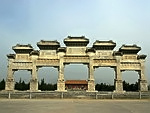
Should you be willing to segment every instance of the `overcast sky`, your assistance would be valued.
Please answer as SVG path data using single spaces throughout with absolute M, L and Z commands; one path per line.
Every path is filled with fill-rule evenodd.
M 112 40 L 117 43 L 117 47 L 114 49 L 116 50 L 123 44 L 136 44 L 142 47 L 142 49 L 139 54 L 147 54 L 146 65 L 146 76 L 150 82 L 150 50 L 149 52 L 150 46 L 150 0 L 0 0 L 0 44 L 1 48 L 0 59 L 0 80 L 6 78 L 7 72 L 7 59 L 6 55 L 10 53 L 14 53 L 11 48 L 18 43 L 23 44 L 30 44 L 35 48 L 33 49 L 38 49 L 36 43 L 42 39 L 45 40 L 58 40 L 64 47 L 63 41 L 68 35 L 73 36 L 84 36 L 90 39 L 90 44 L 87 46 L 92 46 L 92 43 L 96 40 Z M 87 73 L 88 69 L 86 65 L 67 65 L 65 68 L 65 79 L 87 79 Z M 97 68 L 94 74 L 97 82 L 104 82 L 112 84 L 114 77 L 114 72 L 112 68 Z M 56 82 L 58 75 L 57 68 L 41 68 L 38 73 L 39 75 L 39 79 L 44 78 L 49 82 Z M 134 82 L 138 80 L 138 74 L 135 72 L 123 72 L 123 79 L 130 82 Z M 18 81 L 20 77 L 28 82 L 30 78 L 30 73 L 25 71 L 20 71 L 15 73 L 15 79 Z

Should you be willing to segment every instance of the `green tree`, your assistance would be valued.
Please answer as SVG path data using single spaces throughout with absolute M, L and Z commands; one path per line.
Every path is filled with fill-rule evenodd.
M 105 83 L 100 83 L 102 84 L 96 84 L 95 89 L 98 91 L 113 91 L 114 89 L 114 85 L 109 85 Z
M 17 81 L 15 84 L 15 89 L 18 90 L 24 91 L 25 90 L 29 90 L 29 83 L 26 84 L 25 82 L 21 80 L 21 77 L 18 83 Z
M 53 91 L 57 89 L 57 84 L 49 84 L 45 83 L 44 77 L 42 80 L 41 78 L 41 83 L 37 84 L 39 85 L 39 90 L 44 91 Z
M 130 84 L 125 81 L 123 81 L 123 89 L 126 91 L 138 91 L 138 82 L 137 82 L 134 84 Z
M 5 88 L 5 80 L 3 79 L 0 83 L 0 90 L 4 90 Z

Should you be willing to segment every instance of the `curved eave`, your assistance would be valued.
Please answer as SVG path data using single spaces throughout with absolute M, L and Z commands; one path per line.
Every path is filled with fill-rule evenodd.
M 59 49 L 58 47 L 57 52 L 64 52 L 65 53 L 66 52 L 66 48 L 62 47 L 60 48 Z
M 39 42 L 37 42 L 37 45 L 60 45 L 60 43 L 56 40 L 52 41 L 42 40 Z
M 89 42 L 89 39 L 85 38 L 84 36 L 78 37 L 74 37 L 68 36 L 68 37 L 64 39 L 64 44 L 67 46 L 87 46 Z
M 38 46 L 40 50 L 56 50 L 61 46 L 59 45 L 36 45 Z
M 139 55 L 138 54 L 137 59 L 146 59 L 147 55 Z
M 123 54 L 123 53 L 118 51 L 114 51 L 113 54 L 113 56 L 122 56 Z
M 9 54 L 6 56 L 10 59 L 15 59 L 15 54 Z
M 72 47 L 76 46 L 80 46 L 78 47 L 82 46 L 80 47 L 85 46 L 86 47 L 87 46 L 89 42 L 66 42 L 65 45 L 68 46 L 74 46 Z
M 39 56 L 39 51 L 33 51 L 29 54 L 32 56 L 32 55 L 36 55 Z
M 136 45 L 123 45 L 119 48 L 119 52 L 123 52 L 125 54 L 137 54 L 141 49 L 142 48 Z
M 86 53 L 91 52 L 95 53 L 95 49 L 93 48 L 87 48 L 86 51 Z
M 115 45 L 93 45 L 93 49 L 94 48 L 97 50 L 112 50 L 117 46 Z
M 44 50 L 55 50 L 60 47 L 60 43 L 56 40 L 57 41 L 48 41 L 42 40 L 39 42 L 37 42 L 37 47 L 38 45 L 39 49 Z
M 32 51 L 34 50 L 32 49 L 12 49 L 16 52 L 14 53 L 28 53 L 28 54 Z
M 136 54 L 141 50 L 132 50 L 126 49 L 128 50 L 119 50 L 119 52 L 122 52 L 124 54 Z
M 96 40 L 93 44 L 93 48 L 95 48 L 97 50 L 112 50 L 116 47 L 116 43 L 111 40 L 107 41 L 102 41 Z

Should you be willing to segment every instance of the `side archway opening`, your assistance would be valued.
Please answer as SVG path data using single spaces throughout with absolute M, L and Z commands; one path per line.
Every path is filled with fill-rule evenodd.
M 99 67 L 97 68 L 96 68 L 94 72 L 95 82 L 96 86 L 95 84 L 95 90 L 100 91 L 114 91 L 115 87 L 114 89 L 114 80 L 115 76 L 114 69 L 109 67 Z
M 139 87 L 138 85 L 138 81 L 139 77 L 138 72 L 134 71 L 123 71 L 122 74 L 123 88 L 123 90 L 128 91 L 138 91 Z

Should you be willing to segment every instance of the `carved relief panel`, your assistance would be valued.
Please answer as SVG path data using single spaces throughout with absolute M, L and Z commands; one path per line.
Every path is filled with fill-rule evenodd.
M 140 64 L 139 62 L 121 62 L 120 67 L 122 70 L 140 70 L 141 69 Z
M 13 62 L 12 65 L 13 69 L 32 69 L 32 62 Z
M 36 65 L 39 66 L 58 66 L 59 64 L 59 60 L 57 59 L 39 59 L 36 61 Z
M 21 61 L 30 60 L 29 54 L 16 54 L 16 60 Z
M 42 50 L 41 49 L 39 58 L 52 58 L 57 56 L 56 51 L 57 50 Z
M 112 51 L 96 51 L 96 58 L 105 59 L 112 58 Z
M 67 47 L 66 51 L 67 49 L 66 54 L 67 55 L 85 55 L 86 47 Z
M 122 60 L 137 60 L 137 55 L 123 55 Z
M 87 56 L 65 56 L 64 58 L 64 62 L 70 63 L 74 62 L 79 63 L 77 62 L 82 63 L 89 63 L 89 57 Z
M 116 60 L 114 59 L 94 59 L 94 66 L 115 66 L 116 64 Z

